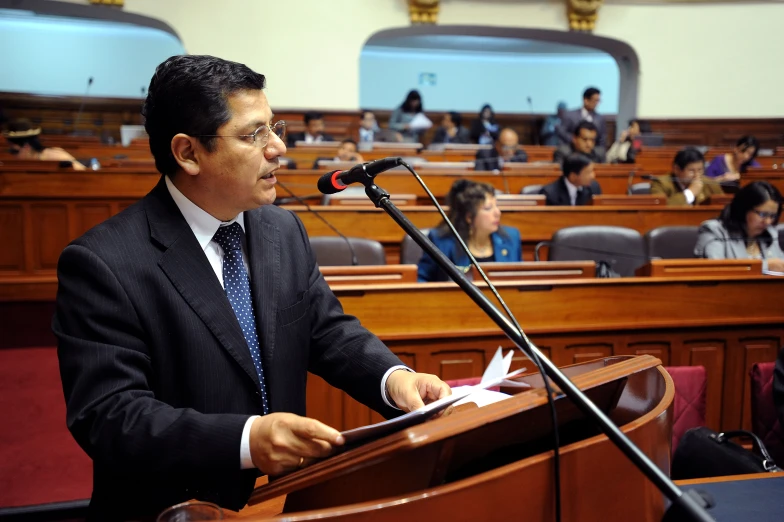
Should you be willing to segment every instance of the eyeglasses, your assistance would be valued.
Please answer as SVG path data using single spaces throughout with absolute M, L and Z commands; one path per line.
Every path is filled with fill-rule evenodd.
M 754 210 L 753 212 L 757 215 L 762 219 L 768 219 L 775 220 L 779 214 L 775 212 L 767 212 Z
M 263 148 L 268 144 L 270 133 L 274 132 L 280 139 L 284 139 L 286 132 L 286 125 L 285 121 L 281 120 L 271 124 L 263 125 L 255 130 L 252 134 L 244 135 L 199 135 L 195 137 L 218 137 L 222 138 L 229 137 L 235 137 L 248 139 L 253 143 L 259 145 Z

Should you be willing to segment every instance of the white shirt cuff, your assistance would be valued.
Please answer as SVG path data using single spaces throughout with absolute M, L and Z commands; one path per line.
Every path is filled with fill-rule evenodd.
M 249 417 L 244 426 L 241 438 L 240 455 L 241 470 L 256 468 L 252 460 L 250 449 L 250 432 L 252 424 L 255 419 L 259 417 L 258 415 Z
M 695 200 L 695 196 L 690 189 L 685 189 L 683 193 L 686 198 L 688 204 L 693 204 Z
M 382 398 L 385 403 L 392 408 L 400 410 L 395 404 L 394 405 L 388 395 L 386 386 L 388 378 L 394 371 L 399 370 L 405 370 L 413 373 L 414 371 L 403 365 L 398 365 L 390 368 L 384 375 L 381 381 L 381 392 Z

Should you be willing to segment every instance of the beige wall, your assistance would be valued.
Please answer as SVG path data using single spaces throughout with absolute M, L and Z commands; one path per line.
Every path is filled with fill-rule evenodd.
M 595 34 L 626 41 L 638 52 L 641 69 L 638 113 L 644 117 L 784 117 L 784 69 L 779 62 L 784 39 L 780 26 L 784 16 L 784 5 L 747 3 L 730 4 L 674 5 L 604 5 Z M 176 29 L 190 53 L 207 53 L 243 62 L 268 76 L 270 103 L 280 108 L 358 109 L 358 62 L 363 43 L 379 30 L 409 26 L 406 0 L 165 0 L 125 0 L 125 10 L 161 19 Z M 537 2 L 506 0 L 441 0 L 440 24 L 525 27 L 564 30 L 566 25 L 563 3 L 554 0 Z

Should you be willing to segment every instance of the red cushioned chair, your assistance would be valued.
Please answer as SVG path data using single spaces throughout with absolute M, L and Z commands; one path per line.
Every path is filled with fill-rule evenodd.
M 673 454 L 684 433 L 689 429 L 706 425 L 705 424 L 707 374 L 705 368 L 701 366 L 676 366 L 674 367 L 664 367 L 672 377 L 675 387 L 675 396 L 673 408 L 673 425 L 672 448 Z M 450 380 L 446 381 L 451 387 L 478 384 L 481 379 L 476 377 L 462 379 Z
M 781 467 L 784 462 L 784 427 L 778 417 L 778 413 L 773 396 L 773 385 L 775 362 L 754 364 L 750 372 L 751 380 L 751 408 L 752 430 L 763 442 L 774 461 Z

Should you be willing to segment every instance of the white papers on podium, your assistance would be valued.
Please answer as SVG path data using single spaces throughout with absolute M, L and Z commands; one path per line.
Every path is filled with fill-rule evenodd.
M 417 131 L 420 130 L 425 130 L 431 128 L 433 124 L 431 120 L 424 115 L 424 113 L 419 112 L 421 113 L 417 113 L 409 123 L 409 129 Z

